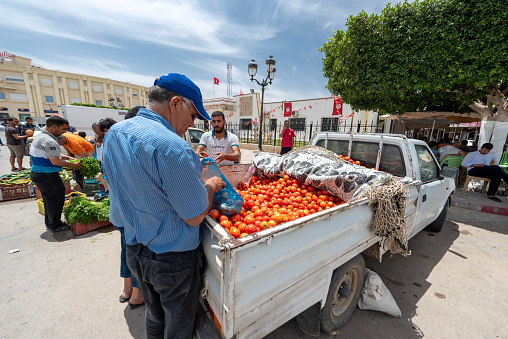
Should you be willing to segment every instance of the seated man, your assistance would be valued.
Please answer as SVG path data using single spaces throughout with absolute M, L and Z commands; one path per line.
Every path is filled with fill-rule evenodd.
M 462 140 L 459 147 L 456 147 L 459 149 L 464 152 L 468 153 L 470 152 L 470 148 L 467 146 L 468 142 L 467 140 Z
M 200 158 L 201 158 L 207 155 L 204 151 L 206 146 L 209 157 L 216 162 L 217 165 L 231 165 L 240 160 L 241 155 L 239 145 L 239 138 L 234 134 L 225 130 L 225 123 L 226 125 L 224 114 L 220 111 L 214 111 L 211 116 L 213 131 L 204 133 L 201 137 L 199 144 L 196 151 Z
M 450 139 L 446 139 L 442 141 L 441 145 L 444 145 L 438 149 L 438 153 L 439 161 L 441 162 L 447 154 L 457 154 L 461 156 L 463 156 L 466 154 L 462 151 L 461 151 L 457 148 L 451 145 L 452 143 Z
M 494 156 L 489 154 L 493 147 L 492 143 L 484 143 L 479 151 L 468 153 L 461 163 L 462 166 L 467 167 L 468 175 L 491 179 L 487 193 L 487 197 L 492 200 L 498 202 L 502 202 L 495 195 L 502 179 L 508 184 L 508 175 L 499 166 L 495 165 L 495 160 Z
M 58 144 L 66 149 L 70 156 L 74 155 L 76 158 L 93 157 L 93 146 L 85 139 L 79 136 L 69 133 L 65 133 L 57 137 Z

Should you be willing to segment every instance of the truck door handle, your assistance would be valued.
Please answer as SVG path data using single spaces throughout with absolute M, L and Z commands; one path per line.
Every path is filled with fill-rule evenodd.
M 425 202 L 427 197 L 426 198 L 426 194 L 425 193 L 422 197 L 422 202 Z

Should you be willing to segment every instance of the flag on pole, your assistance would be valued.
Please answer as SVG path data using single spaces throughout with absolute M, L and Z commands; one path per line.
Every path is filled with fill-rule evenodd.
M 219 85 L 219 79 L 218 78 L 214 77 L 214 85 Z
M 285 102 L 284 105 L 284 117 L 291 117 L 292 108 L 292 104 L 290 101 L 289 103 Z
M 332 117 L 334 115 L 336 115 L 342 116 L 342 99 L 339 97 L 335 97 L 334 100 L 334 104 L 332 113 Z

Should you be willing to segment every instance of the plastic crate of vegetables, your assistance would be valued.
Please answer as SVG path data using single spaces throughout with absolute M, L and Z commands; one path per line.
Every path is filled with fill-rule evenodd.
M 4 186 L 2 183 L 0 186 L 0 201 L 3 201 L 19 199 L 31 197 L 33 196 L 33 192 L 32 187 L 30 184 L 10 186 Z
M 12 200 L 17 199 L 25 198 L 33 196 L 33 192 L 31 186 L 30 173 L 30 169 L 8 174 L 0 177 L 0 201 Z
M 95 229 L 112 224 L 109 221 L 109 206 L 110 208 L 109 198 L 106 198 L 99 202 L 90 200 L 85 197 L 80 196 L 72 199 L 71 200 L 68 207 L 64 211 L 64 215 L 67 223 L 71 224 L 71 228 L 77 236 Z

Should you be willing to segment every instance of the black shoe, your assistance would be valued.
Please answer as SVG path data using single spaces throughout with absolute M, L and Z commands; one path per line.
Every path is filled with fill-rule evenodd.
M 71 229 L 71 225 L 70 225 L 66 223 L 62 223 L 59 227 L 55 228 L 49 228 L 49 230 L 55 233 L 55 232 L 59 232 L 69 230 Z
M 124 298 L 121 294 L 119 297 L 119 301 L 120 303 L 124 303 L 128 301 L 129 299 L 130 301 L 130 297 L 128 298 Z
M 137 308 L 143 307 L 145 304 L 144 302 L 140 304 L 131 304 L 129 301 L 129 307 L 132 311 L 133 310 Z

